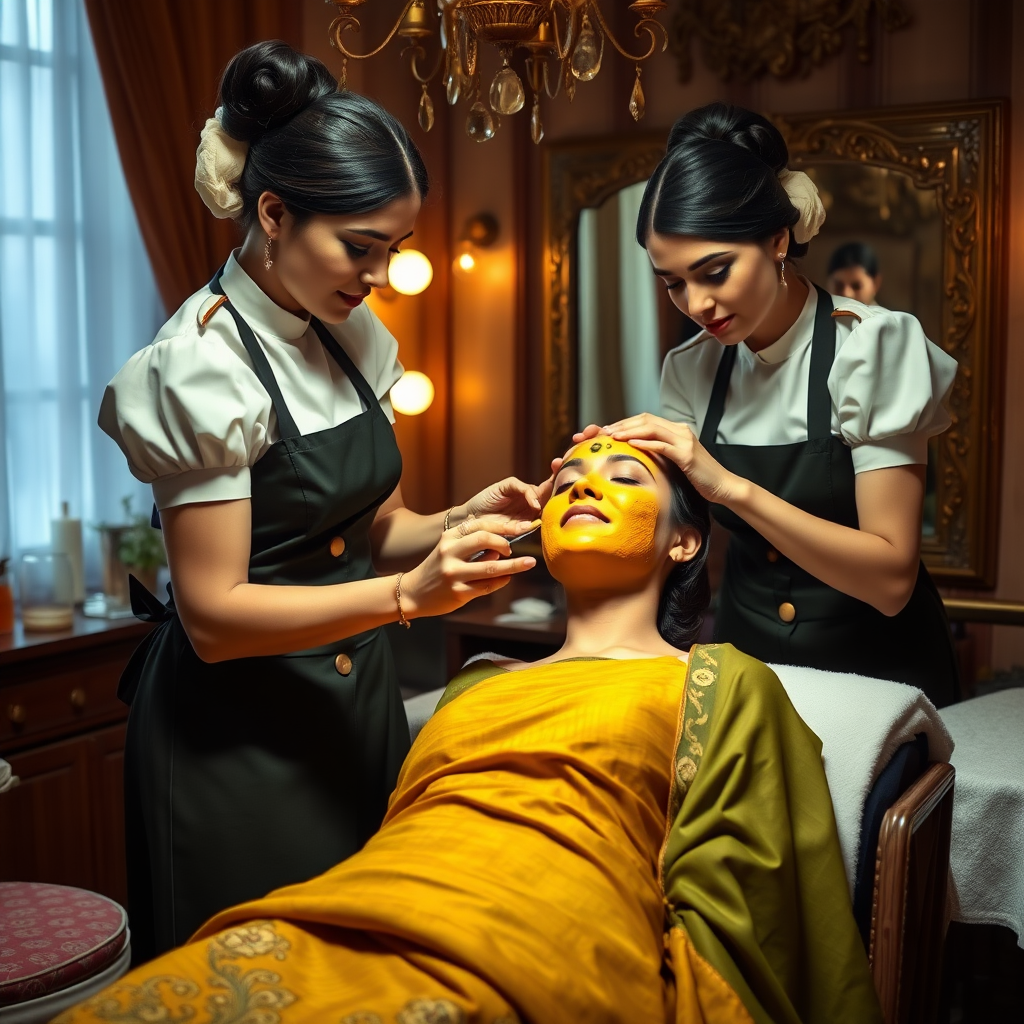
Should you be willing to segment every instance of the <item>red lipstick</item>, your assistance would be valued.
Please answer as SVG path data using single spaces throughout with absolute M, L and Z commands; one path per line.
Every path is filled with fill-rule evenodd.
M 734 319 L 734 314 L 728 316 L 707 322 L 703 325 L 707 331 L 713 335 L 717 336 L 726 330 Z

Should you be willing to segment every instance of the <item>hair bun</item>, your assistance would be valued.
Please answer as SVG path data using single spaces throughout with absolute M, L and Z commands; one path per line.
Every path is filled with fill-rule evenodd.
M 788 160 L 788 148 L 780 132 L 767 118 L 750 110 L 721 103 L 713 103 L 689 112 L 676 122 L 669 136 L 667 149 L 670 153 L 678 147 L 689 147 L 704 141 L 719 141 L 731 143 L 752 153 L 764 162 L 777 174 L 786 168 Z
M 220 120 L 227 134 L 240 141 L 253 142 L 266 132 L 280 127 L 316 100 L 336 91 L 336 84 L 327 66 L 315 58 L 300 53 L 281 40 L 272 40 L 253 45 L 239 52 L 225 68 L 220 87 Z

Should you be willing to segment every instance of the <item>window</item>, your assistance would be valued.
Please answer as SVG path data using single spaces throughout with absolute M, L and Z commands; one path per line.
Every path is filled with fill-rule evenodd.
M 124 457 L 94 423 L 105 384 L 131 353 L 149 342 L 165 318 L 124 179 L 82 0 L 0 0 L 0 556 L 50 544 L 49 523 L 65 500 L 85 525 L 87 580 L 94 589 L 99 577 L 97 537 L 87 524 L 122 520 L 120 497 L 131 494 L 139 511 L 149 507 L 149 491 L 130 476 Z

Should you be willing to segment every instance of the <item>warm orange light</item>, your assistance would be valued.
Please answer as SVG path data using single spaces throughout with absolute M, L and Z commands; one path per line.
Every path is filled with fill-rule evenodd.
M 465 251 L 458 256 L 455 262 L 457 270 L 467 273 L 472 272 L 476 267 L 476 261 L 471 252 Z
M 388 271 L 390 284 L 395 291 L 405 295 L 415 295 L 424 291 L 432 281 L 433 271 L 430 261 L 423 253 L 413 249 L 404 249 L 392 258 Z
M 396 412 L 406 415 L 418 415 L 426 411 L 432 403 L 435 393 L 433 384 L 428 376 L 418 371 L 406 371 L 391 389 L 390 394 L 392 405 Z

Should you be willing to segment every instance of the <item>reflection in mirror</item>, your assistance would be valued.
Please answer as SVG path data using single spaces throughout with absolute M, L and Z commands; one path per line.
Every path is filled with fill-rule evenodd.
M 646 180 L 617 191 L 598 207 L 581 210 L 577 238 L 578 298 L 578 402 L 580 423 L 606 424 L 643 412 L 658 413 L 661 364 L 665 354 L 682 340 L 683 325 L 692 323 L 671 304 L 664 286 L 654 277 L 646 250 L 635 241 L 636 225 Z
M 578 283 L 579 405 L 580 423 L 608 424 L 631 414 L 657 411 L 661 356 L 658 343 L 658 317 L 656 285 L 645 250 L 635 240 L 636 220 L 645 185 L 643 181 L 619 191 L 598 207 L 581 211 L 578 238 Z
M 825 223 L 799 267 L 806 277 L 831 290 L 827 265 L 838 248 L 854 242 L 867 244 L 877 257 L 881 285 L 874 302 L 889 309 L 912 313 L 921 323 L 928 338 L 938 341 L 941 337 L 942 296 L 941 257 L 943 240 L 942 223 L 935 189 L 917 189 L 910 176 L 886 168 L 849 163 L 805 168 L 817 187 L 827 214 Z M 926 537 L 936 535 L 936 489 L 935 470 L 939 437 L 930 439 L 922 533 Z
M 599 206 L 581 210 L 578 232 L 578 394 L 580 423 L 606 424 L 643 411 L 658 413 L 660 367 L 665 354 L 699 329 L 669 301 L 665 288 L 654 278 L 646 251 L 635 241 L 636 220 L 646 182 L 642 181 L 615 192 Z M 835 250 L 852 242 L 867 243 L 877 256 L 881 282 L 876 304 L 916 315 L 930 339 L 940 338 L 942 309 L 941 263 L 942 225 L 935 189 L 917 189 L 908 174 L 861 164 L 834 164 L 806 168 L 819 190 L 828 217 L 798 269 L 809 279 L 829 289 L 828 263 Z M 939 438 L 930 441 L 923 528 L 924 537 L 936 534 L 935 465 Z

